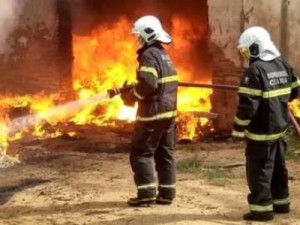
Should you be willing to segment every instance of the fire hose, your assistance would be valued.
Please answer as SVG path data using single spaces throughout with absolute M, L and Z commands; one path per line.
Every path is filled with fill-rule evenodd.
M 191 83 L 179 82 L 178 85 L 180 87 L 206 88 L 213 89 L 219 89 L 224 90 L 237 91 L 239 87 L 237 86 L 232 85 L 212 84 L 199 84 Z M 134 84 L 129 85 L 128 86 L 126 82 L 123 87 L 119 88 L 113 89 L 108 90 L 109 97 L 112 98 L 116 95 L 124 93 L 129 91 L 133 89 L 134 85 Z M 300 138 L 300 127 L 297 121 L 289 109 L 289 115 L 291 119 L 291 123 L 295 129 L 297 133 L 297 134 Z

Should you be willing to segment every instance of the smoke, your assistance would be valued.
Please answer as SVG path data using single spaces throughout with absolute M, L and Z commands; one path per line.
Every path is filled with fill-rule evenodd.
M 122 15 L 133 21 L 139 17 L 145 15 L 153 15 L 158 17 L 162 20 L 163 24 L 170 28 L 171 28 L 171 18 L 175 15 L 181 15 L 192 20 L 195 19 L 200 23 L 202 21 L 206 21 L 208 16 L 207 1 L 201 0 L 163 0 L 165 1 L 157 0 L 134 0 L 126 1 L 125 5 L 123 1 L 117 0 L 73 0 L 72 5 L 74 26 L 75 32 L 83 33 L 95 28 L 102 23 L 104 24 L 116 22 Z
M 17 26 L 19 21 L 19 18 L 26 0 L 1 0 L 0 3 L 0 55 L 5 53 L 8 49 L 9 51 L 9 46 L 7 42 L 9 36 L 9 34 L 10 36 Z

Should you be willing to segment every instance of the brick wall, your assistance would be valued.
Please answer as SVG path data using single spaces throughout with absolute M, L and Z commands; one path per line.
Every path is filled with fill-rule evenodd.
M 60 21 L 57 0 L 30 0 L 24 7 L 21 16 L 20 21 L 17 28 L 9 38 L 7 42 L 11 47 L 11 51 L 6 53 L 0 57 L 0 93 L 3 94 L 11 93 L 16 94 L 31 94 L 41 92 L 51 93 L 60 91 L 64 89 L 71 89 L 72 85 L 71 71 L 72 61 L 71 53 L 62 52 L 60 45 L 60 35 L 59 37 Z
M 214 126 L 216 130 L 221 131 L 230 131 L 232 128 L 233 120 L 236 110 L 238 100 L 237 91 L 215 89 L 211 97 L 212 107 L 212 111 L 220 115 L 214 122 Z M 232 85 L 239 86 L 240 81 L 240 77 L 243 71 L 242 67 L 237 67 L 233 62 L 229 60 L 224 56 L 224 52 L 217 46 L 211 43 L 209 46 L 209 50 L 213 57 L 213 76 L 212 83 L 217 84 Z

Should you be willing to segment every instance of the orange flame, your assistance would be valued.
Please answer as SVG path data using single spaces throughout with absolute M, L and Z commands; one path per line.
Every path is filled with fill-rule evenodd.
M 93 31 L 90 36 L 74 36 L 74 54 L 75 56 L 73 77 L 74 81 L 74 88 L 78 93 L 79 100 L 81 99 L 95 95 L 97 93 L 105 92 L 109 89 L 122 86 L 125 80 L 131 82 L 135 80 L 136 60 L 136 50 L 138 47 L 134 36 L 130 34 L 130 24 L 128 20 L 122 17 L 118 22 L 112 25 L 105 24 L 98 29 Z M 112 119 L 118 118 L 123 119 L 133 120 L 136 110 L 134 109 L 123 106 L 121 99 L 117 97 L 105 103 L 100 104 L 106 111 L 105 115 L 97 116 L 92 113 L 99 104 L 95 104 L 87 108 L 76 116 L 73 121 L 77 123 L 88 123 L 103 124 Z
M 298 99 L 295 100 L 290 103 L 289 104 L 290 109 L 294 116 L 298 118 L 300 118 L 300 100 Z

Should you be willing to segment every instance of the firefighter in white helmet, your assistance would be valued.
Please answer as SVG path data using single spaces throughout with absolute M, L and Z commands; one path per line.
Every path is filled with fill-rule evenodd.
M 130 161 L 134 176 L 135 183 L 137 187 L 137 197 L 129 199 L 128 204 L 132 206 L 138 206 L 155 202 L 159 204 L 171 204 L 175 196 L 175 164 L 174 159 L 175 137 L 175 124 L 177 97 L 177 90 L 178 80 L 177 73 L 169 56 L 164 49 L 162 44 L 170 44 L 172 40 L 169 34 L 163 29 L 159 20 L 153 16 L 144 16 L 137 20 L 133 26 L 132 33 L 137 35 L 140 45 L 138 52 L 138 61 L 139 65 L 137 71 L 137 83 L 132 91 L 121 95 L 123 100 L 126 105 L 133 105 L 137 100 L 138 104 L 138 109 L 132 144 L 132 148 L 130 156 Z M 158 195 L 154 178 L 153 161 L 158 175 Z
M 286 144 L 284 138 L 289 123 L 288 102 L 296 98 L 299 92 L 299 79 L 295 75 L 292 68 L 285 60 L 281 58 L 278 50 L 272 41 L 269 33 L 263 27 L 251 27 L 244 31 L 240 37 L 238 45 L 240 52 L 250 63 L 249 68 L 244 72 L 238 92 L 239 96 L 239 102 L 237 111 L 234 121 L 234 129 L 232 135 L 235 137 L 247 138 L 246 157 L 246 171 L 248 184 L 250 191 L 248 198 L 250 212 L 244 215 L 244 220 L 250 220 L 265 221 L 273 219 L 273 213 L 288 213 L 290 210 L 290 204 L 288 184 L 288 172 L 285 163 L 284 154 L 286 150 Z

